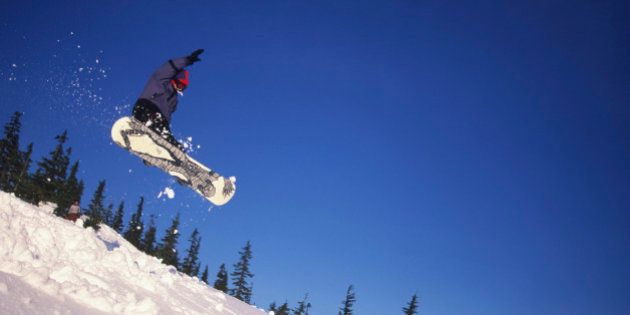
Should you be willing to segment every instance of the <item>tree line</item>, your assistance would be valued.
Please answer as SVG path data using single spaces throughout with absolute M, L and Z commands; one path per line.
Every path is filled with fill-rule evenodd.
M 252 246 L 249 240 L 239 253 L 240 258 L 233 266 L 233 272 L 229 274 L 224 263 L 220 266 L 213 283 L 209 282 L 208 265 L 201 272 L 199 255 L 201 236 L 196 227 L 188 239 L 189 245 L 184 257 L 180 258 L 177 249 L 180 235 L 178 230 L 180 218 L 179 212 L 173 219 L 170 226 L 159 241 L 154 215 L 150 216 L 148 224 L 145 226 L 143 215 L 144 207 L 144 197 L 140 197 L 136 208 L 125 228 L 124 224 L 125 210 L 125 202 L 121 201 L 114 212 L 114 203 L 106 204 L 105 187 L 107 182 L 101 179 L 85 212 L 84 227 L 98 231 L 103 223 L 121 234 L 131 244 L 148 255 L 161 259 L 163 263 L 173 266 L 179 271 L 190 276 L 199 278 L 216 289 L 250 304 L 253 291 L 252 279 L 254 275 L 250 269 L 252 257 Z M 0 141 L 0 190 L 14 194 L 22 200 L 37 205 L 41 202 L 50 202 L 56 204 L 53 214 L 64 218 L 72 202 L 81 200 L 84 190 L 84 181 L 78 178 L 79 161 L 71 161 L 72 148 L 65 146 L 68 139 L 67 130 L 55 136 L 56 144 L 53 150 L 39 161 L 34 172 L 30 172 L 32 162 L 33 143 L 28 144 L 26 150 L 20 150 L 20 134 L 22 113 L 16 111 L 4 128 L 4 136 Z M 275 315 L 308 315 L 312 307 L 307 295 L 292 309 L 286 302 L 278 306 L 276 302 L 270 304 L 269 311 L 273 311 Z M 338 315 L 352 315 L 355 301 L 354 287 L 349 285 Z M 410 302 L 402 309 L 405 315 L 418 314 L 418 298 L 414 293 Z M 230 275 L 233 280 L 229 288 Z
M 287 302 L 279 306 L 274 301 L 269 307 L 269 311 L 273 311 L 275 315 L 308 315 L 312 306 L 308 299 L 308 293 L 298 304 L 296 308 L 290 308 Z M 354 286 L 350 285 L 347 290 L 344 300 L 341 303 L 341 307 L 339 308 L 338 315 L 351 315 L 355 314 L 353 308 L 356 301 L 356 296 Z M 404 315 L 413 315 L 418 313 L 419 302 L 417 294 L 414 294 L 406 306 L 402 308 Z

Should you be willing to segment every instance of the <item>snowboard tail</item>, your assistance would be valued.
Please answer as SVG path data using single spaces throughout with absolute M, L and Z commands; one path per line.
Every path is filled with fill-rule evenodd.
M 146 163 L 156 167 L 171 175 L 181 184 L 191 188 L 217 206 L 226 204 L 234 195 L 236 190 L 235 177 L 225 178 L 192 158 L 145 125 L 132 117 L 123 117 L 116 121 L 113 126 L 111 132 L 112 139 L 116 144 L 142 159 Z

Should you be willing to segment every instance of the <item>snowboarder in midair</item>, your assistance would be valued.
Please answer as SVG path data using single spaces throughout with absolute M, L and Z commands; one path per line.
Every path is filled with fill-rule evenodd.
M 225 204 L 234 196 L 236 189 L 234 176 L 226 178 L 215 171 L 205 166 L 189 156 L 184 149 L 173 136 L 170 129 L 171 118 L 176 109 L 178 100 L 178 94 L 183 94 L 189 82 L 189 74 L 185 68 L 200 60 L 199 55 L 203 53 L 203 49 L 198 49 L 187 56 L 169 60 L 152 74 L 134 106 L 131 117 L 122 117 L 113 124 L 111 131 L 112 140 L 119 146 L 137 156 L 148 166 L 154 166 L 169 174 L 179 183 L 192 189 L 214 204 L 220 206 Z
M 178 148 L 183 149 L 181 144 L 176 140 L 172 134 L 170 127 L 171 118 L 177 107 L 178 101 L 178 94 L 183 96 L 183 91 L 187 88 L 189 81 L 189 72 L 185 68 L 200 60 L 199 55 L 205 50 L 201 49 L 197 49 L 188 56 L 171 59 L 160 67 L 152 74 L 137 101 L 132 112 L 133 117 L 146 125 Z

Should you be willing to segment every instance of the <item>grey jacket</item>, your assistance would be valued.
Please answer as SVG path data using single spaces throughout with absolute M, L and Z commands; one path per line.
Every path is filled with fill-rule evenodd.
M 80 212 L 80 207 L 78 205 L 74 205 L 74 203 L 69 209 L 69 214 L 79 214 Z
M 177 93 L 170 82 L 183 68 L 189 65 L 188 61 L 186 57 L 182 57 L 172 59 L 165 63 L 152 74 L 139 97 L 149 100 L 157 106 L 168 123 L 170 123 L 172 113 L 176 110 L 178 101 L 177 97 Z

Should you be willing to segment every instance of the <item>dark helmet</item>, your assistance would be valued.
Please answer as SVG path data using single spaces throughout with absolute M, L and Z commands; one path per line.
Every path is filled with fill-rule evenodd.
M 171 83 L 175 89 L 179 92 L 181 92 L 186 89 L 189 83 L 189 74 L 188 70 L 183 70 L 177 74 L 175 78 L 171 80 Z

